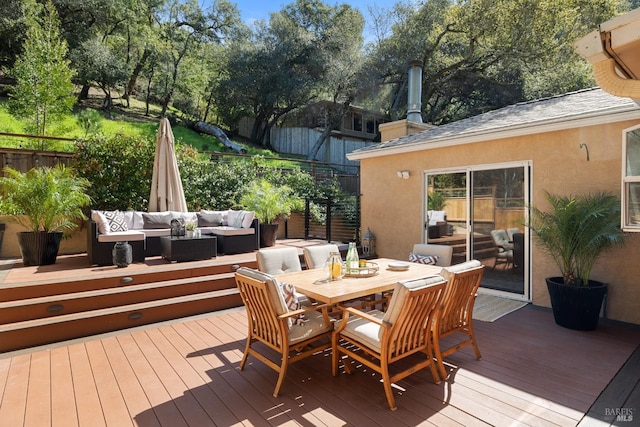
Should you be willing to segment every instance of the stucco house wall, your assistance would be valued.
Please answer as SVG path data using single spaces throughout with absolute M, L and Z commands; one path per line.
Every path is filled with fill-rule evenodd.
M 612 119 L 608 124 L 600 118 L 596 124 L 579 126 L 563 125 L 564 129 L 541 131 L 532 129 L 526 134 L 500 138 L 500 131 L 493 137 L 485 135 L 478 141 L 431 143 L 427 132 L 422 139 L 415 135 L 407 137 L 407 145 L 400 138 L 390 145 L 397 146 L 395 150 L 386 150 L 384 142 L 377 150 L 354 154 L 361 161 L 362 229 L 369 227 L 376 236 L 377 252 L 379 256 L 401 259 L 406 259 L 414 243 L 423 242 L 424 171 L 521 161 L 531 162 L 532 202 L 541 208 L 545 207 L 544 191 L 561 194 L 575 194 L 598 191 L 611 191 L 619 196 L 621 190 L 622 146 L 622 130 L 640 124 L 640 114 L 636 119 L 628 120 Z M 614 249 L 604 255 L 593 270 L 592 278 L 610 283 L 606 317 L 622 321 L 640 324 L 640 265 L 635 258 L 640 251 L 640 233 L 627 233 L 624 247 Z M 559 275 L 551 259 L 533 244 L 531 254 L 531 298 L 533 304 L 548 307 L 550 303 L 544 277 Z M 400 170 L 410 171 L 410 179 L 399 179 L 396 173 Z M 586 144 L 590 155 L 587 161 L 587 150 L 580 144 Z

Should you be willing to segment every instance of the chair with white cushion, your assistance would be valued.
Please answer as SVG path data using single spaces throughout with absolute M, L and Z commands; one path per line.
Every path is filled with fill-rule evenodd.
M 473 327 L 473 311 L 477 292 L 483 276 L 484 266 L 477 260 L 472 260 L 452 266 L 443 268 L 440 274 L 448 281 L 440 312 L 432 330 L 432 334 L 434 346 L 434 354 L 440 371 L 440 375 L 444 380 L 447 376 L 442 359 L 468 345 L 472 346 L 477 359 L 482 359 L 475 337 Z M 455 336 L 460 338 L 446 340 L 448 346 L 441 350 L 440 341 L 443 337 Z
M 330 338 L 333 327 L 327 313 L 328 305 L 319 305 L 291 310 L 285 301 L 291 294 L 285 295 L 282 285 L 271 275 L 242 266 L 235 272 L 235 280 L 247 312 L 248 332 L 244 353 L 240 365 L 240 370 L 244 370 L 248 356 L 251 355 L 279 373 L 273 395 L 277 397 L 283 384 L 289 364 L 307 357 L 330 347 Z M 255 348 L 251 345 L 260 342 L 279 354 L 279 363 L 274 362 L 263 353 L 265 349 Z M 301 315 L 305 315 L 303 321 L 297 321 Z
M 324 268 L 324 266 L 330 255 L 335 252 L 339 252 L 339 247 L 335 244 L 324 244 L 326 245 L 321 245 L 305 247 L 303 249 L 303 254 L 306 267 L 308 269 Z
M 354 369 L 349 358 L 381 374 L 388 406 L 391 410 L 395 410 L 396 406 L 391 384 L 400 380 L 423 368 L 430 368 L 435 384 L 440 382 L 436 367 L 430 333 L 434 316 L 440 307 L 446 283 L 445 279 L 440 276 L 435 276 L 396 284 L 391 301 L 386 312 L 375 310 L 364 312 L 352 307 L 343 307 L 343 316 L 332 335 L 332 375 L 338 375 L 339 362 L 342 358 L 346 373 L 352 373 Z M 409 366 L 402 362 L 402 371 L 391 375 L 389 368 L 395 367 L 394 363 L 419 353 L 423 356 Z
M 298 250 L 293 247 L 285 247 L 283 248 L 276 248 L 260 249 L 256 254 L 256 258 L 259 270 L 266 273 L 275 275 L 287 272 L 297 272 L 302 270 Z
M 496 230 L 492 230 L 491 233 L 492 238 L 493 238 L 496 250 L 496 259 L 493 268 L 495 268 L 499 264 L 504 264 L 506 269 L 513 264 L 513 243 L 509 239 L 508 235 L 506 231 L 501 229 Z
M 452 256 L 453 252 L 453 247 L 448 245 L 426 244 L 415 244 L 413 247 L 413 253 L 418 255 L 427 256 L 437 256 L 439 261 L 434 265 L 445 267 L 451 265 Z

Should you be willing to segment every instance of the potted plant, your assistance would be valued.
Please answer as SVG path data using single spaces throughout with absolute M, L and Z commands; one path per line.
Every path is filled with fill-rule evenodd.
M 12 220 L 23 226 L 28 231 L 17 233 L 24 266 L 53 264 L 56 260 L 61 239 L 69 235 L 78 225 L 78 221 L 85 218 L 82 208 L 89 205 L 90 197 L 85 193 L 90 184 L 86 179 L 76 176 L 74 170 L 63 165 L 52 167 L 42 167 L 34 168 L 24 173 L 9 167 L 4 169 L 5 176 L 0 179 L 0 210 L 3 214 L 10 215 Z
M 262 179 L 252 183 L 249 187 L 248 191 L 241 199 L 241 204 L 247 209 L 255 212 L 255 216 L 260 222 L 260 245 L 263 247 L 274 246 L 277 237 L 278 220 L 289 216 L 292 210 L 299 208 L 302 202 L 301 199 L 292 195 L 292 190 L 286 185 L 280 186 L 276 186 L 266 180 Z
M 544 211 L 534 207 L 530 208 L 529 226 L 536 241 L 544 251 L 550 255 L 560 270 L 561 276 L 546 278 L 555 320 L 558 325 L 577 330 L 596 330 L 603 299 L 607 290 L 607 284 L 590 278 L 592 268 L 603 251 L 613 246 L 622 244 L 624 235 L 620 227 L 620 202 L 616 196 L 607 192 L 565 197 L 554 195 L 547 192 L 545 197 L 550 205 L 550 211 Z
M 194 233 L 197 229 L 197 225 L 195 221 L 188 221 L 185 225 L 186 235 L 189 239 L 190 238 L 194 237 Z

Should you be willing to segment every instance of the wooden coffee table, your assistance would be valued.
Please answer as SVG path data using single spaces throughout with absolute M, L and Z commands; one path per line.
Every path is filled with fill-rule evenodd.
M 216 236 L 208 235 L 203 235 L 199 237 L 189 238 L 182 236 L 163 236 L 160 238 L 161 248 L 161 256 L 168 261 L 174 261 L 178 262 L 200 260 L 214 258 L 217 256 L 217 240 Z

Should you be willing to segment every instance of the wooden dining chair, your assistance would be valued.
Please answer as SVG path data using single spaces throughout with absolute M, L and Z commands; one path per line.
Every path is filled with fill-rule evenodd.
M 434 346 L 434 356 L 437 361 L 441 378 L 446 379 L 447 375 L 443 362 L 443 358 L 466 346 L 471 345 L 479 361 L 481 356 L 474 333 L 473 324 L 473 310 L 477 292 L 483 276 L 484 267 L 477 259 L 441 269 L 441 274 L 447 281 L 445 293 L 439 315 L 432 329 L 432 334 Z M 446 349 L 441 348 L 441 339 L 455 335 L 463 338 L 448 338 Z
M 239 368 L 244 369 L 248 356 L 251 355 L 279 373 L 273 395 L 277 397 L 283 384 L 289 364 L 331 347 L 330 338 L 333 327 L 327 313 L 328 305 L 307 306 L 296 310 L 290 310 L 286 301 L 291 297 L 292 293 L 287 294 L 276 278 L 268 274 L 242 266 L 235 273 L 235 280 L 247 312 L 248 331 L 245 349 Z M 280 359 L 277 363 L 251 345 L 259 341 L 276 352 Z
M 303 255 L 305 264 L 307 269 L 323 268 L 331 253 L 335 252 L 339 252 L 339 247 L 335 244 L 324 244 L 326 245 L 321 245 L 305 247 L 303 249 Z
M 437 385 L 440 381 L 433 356 L 432 342 L 429 333 L 434 315 L 441 303 L 446 283 L 445 279 L 439 276 L 435 276 L 396 284 L 394 292 L 386 312 L 375 310 L 364 312 L 352 307 L 343 307 L 343 316 L 332 335 L 332 375 L 338 375 L 339 361 L 343 359 L 345 371 L 352 374 L 354 370 L 349 360 L 349 357 L 381 374 L 386 397 L 390 410 L 397 410 L 391 384 L 400 380 L 423 368 L 430 368 L 433 379 Z M 412 365 L 393 375 L 389 371 L 390 365 L 410 356 L 418 358 Z M 420 352 L 422 357 L 417 357 Z

